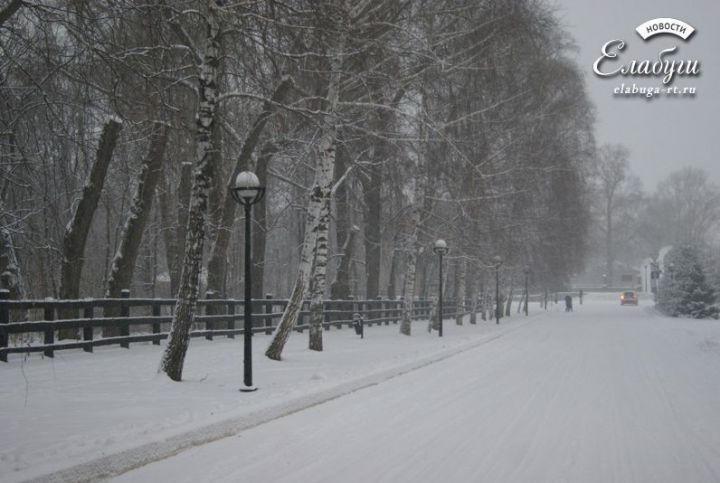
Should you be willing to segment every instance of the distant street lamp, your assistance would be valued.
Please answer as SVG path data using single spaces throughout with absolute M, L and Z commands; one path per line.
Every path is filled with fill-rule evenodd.
M 244 386 L 239 391 L 246 392 L 251 392 L 258 389 L 253 385 L 252 370 L 252 327 L 251 272 L 251 209 L 252 205 L 261 201 L 265 193 L 265 187 L 261 186 L 258 178 L 253 172 L 243 171 L 237 175 L 234 186 L 230 191 L 236 202 L 244 206 L 245 210 L 245 289 L 244 312 Z
M 526 316 L 528 316 L 528 312 L 529 294 L 528 285 L 530 269 L 528 265 L 524 265 L 523 271 L 525 276 L 525 293 L 524 312 Z
M 439 337 L 443 337 L 443 257 L 449 250 L 446 242 L 442 239 L 439 239 L 434 243 L 433 250 L 439 257 L 439 294 L 438 303 Z
M 500 303 L 499 288 L 499 269 L 503 262 L 501 256 L 495 256 L 493 259 L 495 270 L 496 285 L 495 298 L 495 306 L 496 304 L 495 312 L 496 324 L 499 324 L 501 313 Z

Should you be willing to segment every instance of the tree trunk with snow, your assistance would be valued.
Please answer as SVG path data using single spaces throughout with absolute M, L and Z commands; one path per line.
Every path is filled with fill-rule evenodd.
M 132 282 L 136 261 L 146 225 L 152 209 L 152 205 L 156 187 L 162 171 L 162 164 L 168 137 L 168 126 L 157 121 L 153 126 L 150 138 L 150 148 L 147 156 L 142 163 L 142 167 L 127 219 L 124 225 L 118 248 L 113 259 L 109 278 L 107 283 L 106 298 L 120 298 L 122 289 L 129 289 Z M 118 327 L 103 327 L 103 337 L 113 337 L 119 335 Z
M 322 350 L 323 295 L 325 291 L 329 234 L 329 220 L 332 195 L 334 166 L 336 153 L 337 113 L 340 90 L 342 59 L 341 54 L 345 44 L 345 34 L 341 33 L 337 44 L 332 48 L 330 64 L 330 74 L 326 99 L 327 109 L 322 122 L 314 187 L 310 195 L 304 240 L 299 270 L 293 289 L 291 297 L 275 332 L 272 341 L 265 354 L 271 359 L 280 360 L 283 348 L 296 322 L 309 283 L 312 270 L 311 325 L 309 340 L 309 347 L 313 350 Z
M 323 351 L 323 341 L 322 337 L 323 329 L 322 324 L 324 319 L 323 302 L 326 285 L 326 277 L 328 260 L 329 242 L 330 207 L 332 195 L 332 185 L 321 186 L 321 206 L 319 218 L 317 224 L 317 234 L 315 243 L 313 275 L 311 285 L 312 289 L 310 311 L 309 350 Z M 334 131 L 332 136 L 327 136 L 320 143 L 321 158 L 334 157 L 335 153 L 334 140 Z M 333 167 L 334 161 L 321 159 L 321 165 Z M 332 173 L 329 173 L 328 180 L 332 181 Z
M 419 241 L 419 232 L 422 220 L 422 212 L 427 181 L 427 176 L 425 168 L 425 161 L 421 153 L 417 161 L 413 208 L 410 223 L 410 234 L 407 240 L 406 249 L 408 256 L 405 274 L 405 282 L 403 294 L 403 314 L 400 326 L 400 333 L 404 335 L 411 336 L 412 315 L 414 302 L 416 281 L 418 256 L 421 252 L 422 248 Z
M 216 122 L 218 55 L 220 43 L 219 8 L 217 2 L 209 2 L 206 45 L 200 68 L 198 95 L 199 99 L 197 121 L 197 156 L 193 180 L 184 256 L 176 304 L 168 343 L 162 358 L 160 370 L 166 373 L 171 380 L 181 381 L 184 360 L 189 342 L 190 331 L 197 305 L 199 277 L 201 267 L 205 234 L 209 191 L 214 167 L 212 163 L 212 126 Z
M 65 229 L 63 240 L 63 253 L 60 282 L 59 295 L 60 299 L 78 299 L 84 258 L 85 247 L 94 214 L 104 186 L 106 176 L 122 127 L 121 123 L 115 120 L 109 120 L 103 128 L 95 159 L 88 180 L 84 186 L 82 194 L 71 219 Z M 77 338 L 77 329 L 63 329 L 59 331 L 59 339 Z M 73 317 L 75 309 L 69 313 L 63 310 L 58 316 L 68 318 Z
M 424 146 L 427 146 L 427 132 L 425 126 L 421 123 L 419 128 L 422 147 L 418 151 L 415 170 L 415 181 L 413 206 L 410 221 L 410 232 L 405 245 L 408 256 L 405 274 L 405 281 L 403 293 L 403 312 L 400 327 L 400 334 L 411 336 L 412 316 L 417 278 L 417 270 L 418 258 L 423 249 L 420 240 L 420 232 L 423 220 L 423 210 L 425 206 L 425 197 L 428 186 L 428 180 Z

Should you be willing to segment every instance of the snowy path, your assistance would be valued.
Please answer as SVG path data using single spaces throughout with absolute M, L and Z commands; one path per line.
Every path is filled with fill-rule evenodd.
M 643 307 L 621 307 L 615 301 L 586 303 L 571 314 L 559 313 L 541 318 L 479 347 L 393 379 L 196 448 L 120 476 L 116 481 L 379 482 L 458 482 L 462 481 L 523 482 L 693 482 L 720 481 L 720 322 L 666 319 Z
M 307 350 L 307 334 L 292 334 L 280 363 L 261 356 L 270 336 L 255 335 L 255 381 L 261 390 L 251 394 L 239 393 L 242 377 L 242 339 L 193 340 L 186 361 L 182 384 L 174 383 L 156 372 L 162 348 L 148 344 L 133 344 L 129 350 L 116 347 L 99 348 L 93 355 L 80 350 L 58 352 L 53 360 L 35 354 L 13 356 L 8 364 L 0 364 L 0 482 L 14 482 L 49 475 L 41 481 L 82 481 L 119 473 L 168 456 L 188 448 L 212 441 L 410 371 L 495 339 L 536 319 L 549 316 L 559 308 L 554 306 L 547 314 L 533 307 L 531 317 L 514 316 L 498 326 L 490 322 L 460 326 L 446 320 L 445 336 L 441 339 L 425 330 L 427 322 L 414 322 L 413 337 L 399 336 L 397 325 L 367 327 L 363 341 L 351 329 L 334 330 L 324 333 L 325 351 L 320 353 Z

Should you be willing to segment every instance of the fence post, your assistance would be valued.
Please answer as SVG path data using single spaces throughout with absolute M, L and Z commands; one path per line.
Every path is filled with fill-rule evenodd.
M 120 337 L 129 337 L 130 334 L 129 329 L 129 324 L 125 321 L 120 320 L 119 324 L 120 328 Z M 126 301 L 121 301 L 120 308 L 120 317 L 125 318 L 129 317 L 130 313 L 129 305 Z M 121 298 L 125 300 L 130 298 L 130 289 L 123 289 L 121 292 Z M 125 341 L 120 343 L 121 348 L 129 348 L 129 342 Z
M 272 317 L 267 315 L 272 314 L 273 308 L 273 304 L 267 301 L 273 298 L 273 293 L 266 293 L 265 296 L 266 300 L 264 308 L 264 312 L 266 315 L 264 322 L 265 328 L 265 335 L 272 335 L 272 328 L 273 324 Z
M 10 291 L 6 289 L 0 289 L 0 325 L 6 326 L 9 322 L 9 306 L 6 301 L 10 298 Z M 0 361 L 7 362 L 7 353 L 1 349 L 8 347 L 9 335 L 7 332 L 0 332 Z M 0 330 L 6 330 L 6 327 L 1 327 Z
M 91 299 L 86 301 L 83 308 L 83 318 L 87 320 L 93 319 L 94 315 L 94 307 Z M 92 342 L 94 334 L 93 335 L 94 329 L 91 323 L 83 327 L 83 341 L 88 341 Z M 93 352 L 93 344 L 88 344 L 82 348 L 86 352 Z
M 229 316 L 227 323 L 227 327 L 229 331 L 235 330 L 235 321 L 234 317 L 235 313 L 235 300 L 231 298 L 227 305 L 227 312 Z M 227 337 L 231 339 L 235 339 L 235 334 L 230 332 Z
M 54 306 L 50 303 L 48 303 L 44 308 L 44 315 L 43 317 L 45 321 L 52 322 L 55 320 L 55 313 Z M 52 324 L 51 324 L 49 329 L 44 330 L 44 344 L 51 346 L 54 344 L 54 328 Z M 44 349 L 44 355 L 50 358 L 54 358 L 54 351 L 52 347 Z M 45 300 L 46 302 L 51 302 L 54 300 L 52 297 L 46 297 Z
M 161 306 L 159 302 L 152 302 L 152 317 L 161 317 Z M 153 334 L 161 334 L 161 326 L 160 322 L 154 321 L 152 325 L 152 330 Z M 152 340 L 153 345 L 160 345 L 160 338 L 158 337 Z
M 212 340 L 213 338 L 212 332 L 214 329 L 214 322 L 208 319 L 205 323 L 205 330 L 210 333 L 205 335 L 205 340 Z M 214 307 L 211 303 L 207 303 L 205 309 L 205 316 L 213 316 L 215 313 Z M 216 298 L 215 292 L 209 289 L 206 293 L 206 300 L 212 300 Z

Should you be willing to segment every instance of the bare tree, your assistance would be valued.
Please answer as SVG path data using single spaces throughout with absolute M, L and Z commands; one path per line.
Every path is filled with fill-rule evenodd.
M 617 214 L 618 200 L 623 195 L 622 191 L 628 176 L 629 162 L 628 163 L 629 151 L 622 145 L 605 145 L 598 150 L 597 175 L 598 191 L 603 208 L 604 233 L 606 274 L 608 284 L 612 286 L 614 279 L 614 264 L 616 258 L 614 240 L 614 235 L 615 218 Z
M 205 46 L 199 67 L 198 85 L 197 146 L 197 155 L 193 179 L 184 256 L 174 316 L 168 342 L 162 358 L 160 370 L 166 373 L 171 380 L 181 381 L 184 360 L 189 342 L 191 325 L 195 314 L 199 287 L 199 277 L 201 266 L 206 228 L 205 223 L 208 207 L 209 191 L 214 168 L 211 161 L 213 149 L 212 140 L 212 130 L 216 117 L 216 111 L 218 95 L 217 82 L 220 45 L 220 14 L 221 2 L 209 0 L 208 5 Z
M 92 220 L 100 198 L 107 173 L 122 125 L 117 120 L 110 120 L 104 126 L 93 166 L 90 175 L 71 219 L 66 228 L 63 240 L 63 259 L 59 294 L 62 299 L 76 299 L 80 296 L 79 292 L 84 260 L 85 245 L 90 231 Z M 72 329 L 60 331 L 59 338 L 75 338 L 77 330 Z

